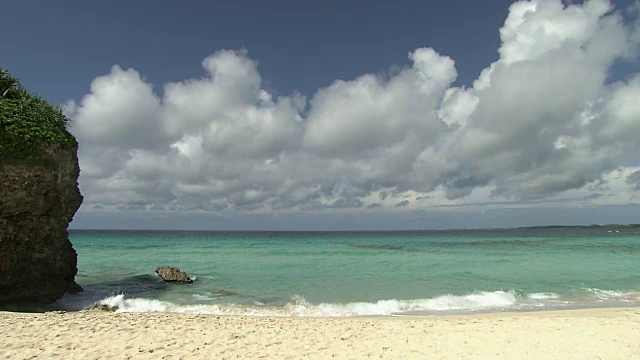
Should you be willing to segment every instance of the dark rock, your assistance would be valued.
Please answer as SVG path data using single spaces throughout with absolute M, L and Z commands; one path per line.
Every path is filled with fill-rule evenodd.
M 194 282 L 187 274 L 176 267 L 166 266 L 160 266 L 154 271 L 166 282 L 188 283 L 189 284 Z
M 84 291 L 84 289 L 78 284 L 74 282 L 68 287 L 67 292 L 71 294 L 76 294 Z
M 104 311 L 110 312 L 114 312 L 118 310 L 120 308 L 117 306 L 109 306 L 109 305 L 98 302 L 96 302 L 90 307 L 85 310 L 89 310 Z
M 224 290 L 218 290 L 214 292 L 213 295 L 224 296 L 230 296 L 236 294 L 230 291 Z
M 77 270 L 77 255 L 68 238 L 67 227 L 82 202 L 77 182 L 79 174 L 77 148 L 65 149 L 55 146 L 43 147 L 48 161 L 39 164 L 27 162 L 23 163 L 0 157 L 0 305 L 5 306 L 12 304 L 52 302 L 61 297 L 68 291 L 78 291 L 78 286 L 74 280 Z

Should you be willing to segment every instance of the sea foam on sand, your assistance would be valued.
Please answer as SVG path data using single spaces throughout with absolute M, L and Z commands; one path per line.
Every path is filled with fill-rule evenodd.
M 427 317 L 281 318 L 197 315 L 161 313 L 112 313 L 92 311 L 74 312 L 57 312 L 37 314 L 0 312 L 0 358 L 21 359 L 33 358 L 100 359 L 118 358 L 165 359 L 191 358 L 202 359 L 293 359 L 308 358 L 315 359 L 336 358 L 340 359 L 379 358 L 404 359 L 640 359 L 640 308 L 598 309 Z

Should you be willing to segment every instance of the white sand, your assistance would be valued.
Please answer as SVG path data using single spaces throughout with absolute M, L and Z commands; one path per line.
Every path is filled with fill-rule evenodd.
M 0 359 L 52 358 L 77 359 L 133 358 L 140 359 L 298 359 L 302 358 L 325 359 L 353 359 L 368 358 L 415 359 L 640 359 L 640 308 L 598 309 L 529 313 L 514 313 L 416 318 L 265 318 L 225 317 L 171 314 L 121 314 L 94 312 L 33 314 L 0 312 Z

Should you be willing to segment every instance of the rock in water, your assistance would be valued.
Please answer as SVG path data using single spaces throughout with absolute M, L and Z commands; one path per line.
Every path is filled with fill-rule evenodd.
M 82 197 L 78 188 L 79 168 L 77 154 L 77 147 L 66 149 L 60 147 L 43 145 L 46 161 L 41 163 L 22 162 L 0 157 L 0 305 L 31 303 L 49 303 L 61 297 L 68 291 L 75 292 L 82 290 L 74 281 L 77 270 L 77 255 L 68 238 L 67 227 L 82 202 Z
M 230 291 L 224 290 L 218 290 L 213 293 L 214 295 L 223 296 L 229 296 L 234 295 L 236 294 Z
M 189 284 L 194 282 L 187 274 L 176 267 L 166 266 L 161 266 L 156 268 L 155 272 L 166 282 L 188 283 Z
M 99 311 L 114 312 L 118 310 L 120 308 L 117 306 L 112 306 L 98 302 L 97 302 L 93 304 L 93 305 L 86 309 L 87 310 L 91 311 L 92 310 Z

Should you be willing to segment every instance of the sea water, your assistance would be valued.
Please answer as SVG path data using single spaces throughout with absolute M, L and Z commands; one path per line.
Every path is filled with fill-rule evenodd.
M 68 310 L 79 310 L 98 302 L 117 307 L 122 312 L 174 312 L 225 315 L 334 317 L 339 316 L 424 315 L 480 312 L 547 310 L 572 308 L 640 306 L 640 229 L 582 228 L 481 230 L 362 232 L 203 232 L 181 231 L 106 231 L 70 230 L 70 239 L 78 254 L 78 273 L 76 280 L 86 291 L 76 295 L 68 295 L 53 305 Z M 196 280 L 190 285 L 164 283 L 153 271 L 160 265 L 177 266 Z

